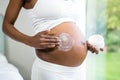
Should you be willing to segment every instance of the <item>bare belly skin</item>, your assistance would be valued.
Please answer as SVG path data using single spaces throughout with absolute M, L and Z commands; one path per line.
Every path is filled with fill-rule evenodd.
M 87 47 L 86 42 L 82 33 L 78 27 L 76 27 L 76 24 L 71 22 L 66 22 L 62 23 L 56 26 L 55 28 L 51 29 L 50 33 L 54 33 L 56 36 L 64 32 L 64 33 L 68 33 L 74 40 L 74 43 L 72 49 L 66 52 L 58 50 L 57 48 L 52 50 L 44 50 L 44 51 L 36 49 L 36 53 L 38 57 L 46 61 L 53 63 L 62 65 L 67 66 L 72 66 L 70 67 L 75 66 L 79 66 L 84 60 L 87 54 Z

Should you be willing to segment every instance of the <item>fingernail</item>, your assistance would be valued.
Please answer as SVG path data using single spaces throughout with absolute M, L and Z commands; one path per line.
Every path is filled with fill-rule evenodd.
M 104 51 L 104 49 L 102 48 L 99 49 L 102 51 Z
M 50 45 L 50 47 L 55 47 L 55 45 Z

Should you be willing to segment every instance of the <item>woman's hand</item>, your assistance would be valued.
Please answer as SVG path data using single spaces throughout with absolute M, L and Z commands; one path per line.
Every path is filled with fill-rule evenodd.
M 92 52 L 93 53 L 94 53 L 98 54 L 99 52 L 99 50 L 98 50 L 92 45 L 88 43 L 88 40 L 87 42 L 87 46 L 88 50 Z M 105 49 L 101 48 L 100 47 L 100 51 L 103 51 Z
M 31 37 L 28 45 L 33 47 L 37 49 L 41 49 L 54 48 L 59 45 L 58 42 L 58 38 L 53 34 L 49 34 L 49 31 L 42 31 L 44 32 L 40 32 L 34 36 Z

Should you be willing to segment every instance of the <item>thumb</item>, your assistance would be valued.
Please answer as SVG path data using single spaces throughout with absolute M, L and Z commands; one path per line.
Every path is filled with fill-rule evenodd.
M 45 34 L 49 34 L 50 32 L 50 30 L 46 30 L 41 33 Z

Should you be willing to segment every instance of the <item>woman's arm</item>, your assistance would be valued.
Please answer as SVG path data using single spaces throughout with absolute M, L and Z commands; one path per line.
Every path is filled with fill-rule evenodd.
M 36 48 L 41 48 L 39 49 L 44 48 L 51 48 L 55 47 L 55 46 L 57 43 L 57 41 L 55 37 L 53 35 L 52 37 L 49 35 L 46 34 L 49 32 L 45 31 L 37 34 L 38 35 L 33 36 L 29 36 L 17 30 L 14 26 L 14 24 L 16 20 L 23 5 L 23 0 L 10 0 L 6 11 L 3 23 L 3 28 L 2 28 L 4 33 L 10 37 L 15 40 L 23 43 Z M 42 35 L 44 34 L 45 36 Z
M 14 24 L 18 16 L 23 4 L 23 1 L 22 3 L 23 0 L 10 0 L 6 11 L 3 23 L 3 32 L 7 35 L 11 37 L 11 38 L 20 42 L 22 42 L 28 44 L 27 41 L 28 43 L 29 36 L 26 35 L 17 30 L 14 26 Z

